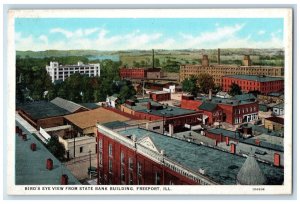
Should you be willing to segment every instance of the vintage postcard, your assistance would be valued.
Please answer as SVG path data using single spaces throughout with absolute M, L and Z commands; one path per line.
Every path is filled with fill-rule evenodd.
M 286 195 L 292 193 L 292 97 L 292 42 L 292 8 L 260 9 L 86 9 L 10 10 L 8 22 L 8 74 L 9 80 L 8 106 L 10 116 L 8 120 L 8 148 L 7 187 L 9 195 L 176 195 L 196 195 L 205 194 L 218 195 L 259 194 Z

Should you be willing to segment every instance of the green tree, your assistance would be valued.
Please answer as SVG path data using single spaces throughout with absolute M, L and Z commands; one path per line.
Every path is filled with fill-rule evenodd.
M 238 95 L 242 94 L 241 88 L 238 84 L 234 83 L 232 83 L 230 87 L 229 94 L 232 96 Z
M 46 146 L 53 155 L 58 159 L 62 161 L 65 157 L 64 158 L 65 152 L 65 148 L 63 144 L 59 142 L 58 137 L 56 136 L 52 136 L 48 142 Z
M 205 73 L 203 74 L 198 75 L 197 79 L 199 87 L 200 92 L 207 94 L 208 94 L 210 89 L 214 90 L 213 89 L 215 88 L 215 84 L 212 76 L 208 74 Z
M 187 78 L 182 81 L 182 87 L 183 91 L 188 92 L 195 96 L 196 96 L 199 90 L 199 88 L 197 82 L 197 78 L 194 76 L 189 77 L 191 78 Z

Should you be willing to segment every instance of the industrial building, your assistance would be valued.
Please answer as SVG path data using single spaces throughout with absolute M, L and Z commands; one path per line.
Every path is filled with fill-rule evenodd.
M 52 61 L 49 63 L 51 64 L 46 66 L 46 70 L 49 75 L 50 75 L 52 82 L 56 82 L 54 81 L 59 80 L 65 81 L 64 80 L 69 77 L 73 74 L 77 73 L 91 77 L 100 76 L 100 64 L 83 64 L 82 62 L 78 62 L 77 65 L 59 65 L 59 63 L 57 62 L 52 62 Z
M 192 65 L 188 64 L 180 66 L 180 82 L 187 78 L 189 78 L 193 75 L 197 76 L 204 73 L 209 74 L 213 77 L 215 84 L 222 87 L 222 77 L 228 75 L 261 75 L 277 77 L 284 77 L 284 67 L 260 66 L 255 66 L 251 65 L 251 60 L 249 55 L 244 56 L 243 62 L 243 66 L 231 65 L 221 65 L 220 60 L 220 48 L 218 51 L 218 64 L 210 65 L 208 55 L 203 55 L 202 64 Z
M 247 93 L 253 91 L 259 91 L 260 93 L 265 95 L 276 92 L 283 92 L 284 90 L 284 79 L 281 77 L 271 77 L 263 75 L 230 75 L 228 76 L 224 76 L 222 79 L 222 85 L 223 91 L 227 91 L 226 92 L 230 91 L 231 87 L 233 83 L 237 84 L 241 89 L 242 91 Z

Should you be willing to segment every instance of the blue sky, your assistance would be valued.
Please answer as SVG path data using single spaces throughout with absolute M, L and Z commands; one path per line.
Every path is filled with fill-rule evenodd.
M 15 21 L 15 41 L 17 50 L 35 50 L 33 51 L 55 49 L 61 50 L 76 49 L 113 50 L 142 49 L 204 49 L 227 48 L 283 48 L 283 19 L 275 19 L 249 18 L 245 19 L 237 18 L 212 18 L 208 19 L 200 18 L 143 18 L 124 18 L 120 19 L 106 18 L 91 19 L 83 18 L 76 19 L 72 18 L 17 18 Z

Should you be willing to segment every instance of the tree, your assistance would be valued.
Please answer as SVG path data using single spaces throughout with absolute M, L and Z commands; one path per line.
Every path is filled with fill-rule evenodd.
M 59 140 L 57 136 L 52 136 L 46 146 L 51 153 L 58 159 L 62 161 L 65 157 L 64 158 L 65 152 L 65 148 L 63 144 L 59 142 Z
M 241 88 L 238 84 L 232 83 L 230 87 L 229 93 L 231 96 L 240 95 L 242 94 Z
M 198 80 L 199 90 L 202 93 L 208 94 L 210 89 L 214 90 L 213 89 L 215 88 L 215 84 L 212 76 L 208 74 L 205 73 L 203 74 L 198 75 L 197 80 Z
M 194 76 L 189 77 L 191 78 L 187 78 L 182 81 L 182 87 L 183 91 L 188 92 L 195 96 L 196 96 L 199 90 L 199 88 L 197 84 L 197 78 Z

